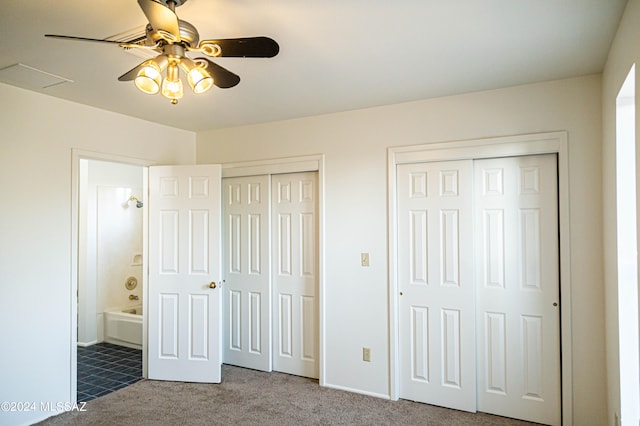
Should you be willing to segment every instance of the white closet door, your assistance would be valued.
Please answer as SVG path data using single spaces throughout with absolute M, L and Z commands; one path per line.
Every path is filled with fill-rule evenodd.
M 559 268 L 556 154 L 532 156 L 481 160 L 475 162 L 475 194 L 477 235 L 476 242 L 477 321 L 478 325 L 478 410 L 505 416 L 546 424 L 561 424 L 560 379 Z
M 317 251 L 318 229 L 317 173 L 309 172 L 277 175 L 272 175 L 272 218 L 273 292 L 273 343 L 274 351 L 273 368 L 277 371 L 318 379 L 318 343 L 319 339 L 318 308 L 318 256 Z
M 271 316 L 270 260 L 269 243 L 270 208 L 269 175 L 223 179 L 224 255 L 224 269 L 226 282 L 224 286 L 223 357 L 225 363 L 270 372 L 272 365 L 271 332 L 270 320 Z
M 474 287 L 473 283 L 472 188 L 473 163 L 469 161 L 460 161 L 399 165 L 397 169 L 398 195 L 398 276 L 399 290 L 400 398 L 474 412 L 476 408 L 475 333 Z

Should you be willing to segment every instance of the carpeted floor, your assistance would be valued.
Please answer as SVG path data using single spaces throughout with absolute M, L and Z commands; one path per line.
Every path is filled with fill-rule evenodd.
M 321 388 L 315 380 L 279 373 L 266 373 L 225 365 L 222 371 L 223 384 L 205 384 L 143 380 L 87 403 L 85 412 L 70 412 L 47 419 L 40 425 L 280 425 L 514 425 L 533 425 L 528 423 L 481 413 L 474 414 L 402 400 L 392 401 L 333 389 Z

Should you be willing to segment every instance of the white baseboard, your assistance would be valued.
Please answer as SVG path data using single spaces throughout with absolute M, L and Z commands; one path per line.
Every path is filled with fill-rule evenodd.
M 386 394 L 382 394 L 355 389 L 336 385 L 328 384 L 324 383 L 323 387 L 339 390 L 370 396 L 379 398 L 384 399 L 390 400 L 390 395 Z

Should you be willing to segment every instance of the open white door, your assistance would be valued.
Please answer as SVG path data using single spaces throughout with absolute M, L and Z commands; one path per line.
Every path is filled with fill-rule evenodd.
M 220 334 L 221 330 L 221 292 L 219 284 L 221 278 L 220 221 L 220 211 L 221 165 L 198 165 L 194 166 L 158 166 L 149 168 L 149 272 L 148 313 L 148 375 L 150 379 L 216 383 L 221 381 Z

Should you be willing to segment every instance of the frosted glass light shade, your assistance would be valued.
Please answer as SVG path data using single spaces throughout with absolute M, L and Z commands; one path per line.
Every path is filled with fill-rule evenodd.
M 193 89 L 194 93 L 198 94 L 203 93 L 207 91 L 212 87 L 214 80 L 207 71 L 199 67 L 194 67 L 189 71 L 187 75 L 187 79 L 189 84 Z
M 161 94 L 165 97 L 174 101 L 183 97 L 183 85 L 179 75 L 179 69 L 176 63 L 170 63 L 167 69 L 167 76 L 162 83 L 162 87 Z
M 136 79 L 135 77 L 134 83 L 138 89 L 145 93 L 151 94 L 155 94 L 159 92 L 161 85 L 161 80 L 162 80 L 160 68 L 152 61 L 149 61 L 146 66 L 141 69 L 138 73 Z
M 162 95 L 170 99 L 179 99 L 183 97 L 183 85 L 180 80 L 173 82 L 166 79 L 162 82 Z

